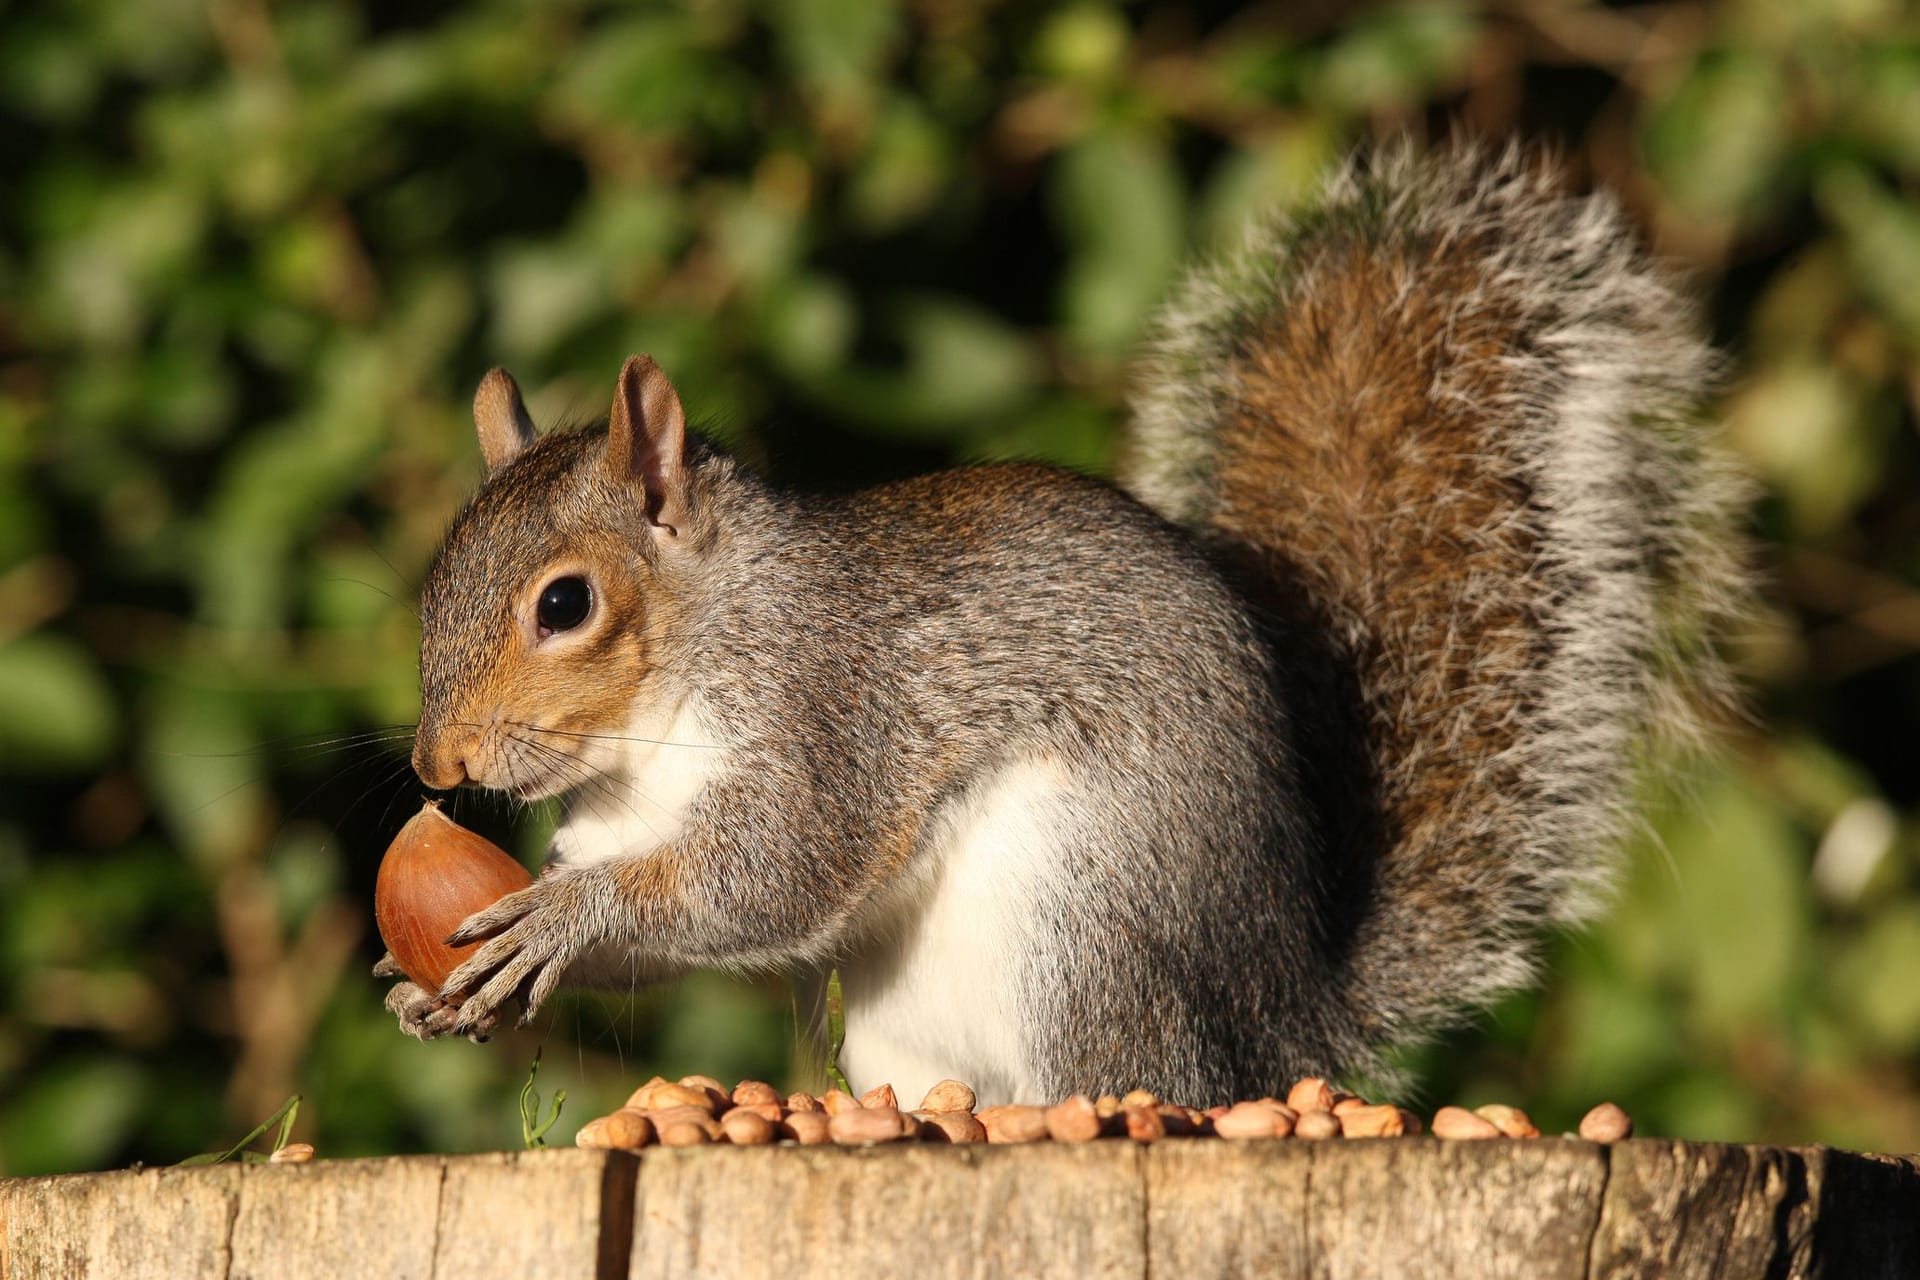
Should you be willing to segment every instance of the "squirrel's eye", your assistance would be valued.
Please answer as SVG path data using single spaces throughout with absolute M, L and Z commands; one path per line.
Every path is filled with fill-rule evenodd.
M 586 618 L 592 603 L 591 587 L 584 579 L 576 576 L 557 578 L 544 588 L 539 598 L 536 613 L 537 623 L 543 633 L 566 631 L 578 626 Z

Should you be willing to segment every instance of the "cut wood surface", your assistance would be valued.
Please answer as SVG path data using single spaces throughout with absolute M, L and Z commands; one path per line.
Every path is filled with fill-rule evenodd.
M 1637 1140 L 1605 1147 L 1575 1140 L 1457 1142 L 1394 1139 L 1340 1142 L 1108 1141 L 1073 1146 L 651 1149 L 642 1155 L 581 1150 L 133 1171 L 0 1181 L 0 1280 L 40 1277 L 715 1277 L 1180 1276 L 1253 1275 L 1339 1277 L 1920 1276 L 1920 1159 L 1832 1151 Z

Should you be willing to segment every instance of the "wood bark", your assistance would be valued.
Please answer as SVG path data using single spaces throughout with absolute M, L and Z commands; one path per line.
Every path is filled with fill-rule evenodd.
M 1640 1140 L 1604 1147 L 1575 1140 L 1456 1142 L 1391 1139 L 1338 1142 L 1103 1141 L 1081 1145 L 698 1148 L 629 1154 L 577 1150 L 135 1171 L 0 1181 L 0 1280 L 52 1277 L 560 1276 L 571 1277 L 843 1277 L 1257 1275 L 1328 1277 L 1920 1276 L 1920 1159 L 1831 1151 Z

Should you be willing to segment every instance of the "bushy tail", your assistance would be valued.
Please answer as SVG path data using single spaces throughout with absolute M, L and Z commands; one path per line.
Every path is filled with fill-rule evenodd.
M 1648 736 L 1687 730 L 1727 684 L 1709 642 L 1746 594 L 1731 530 L 1745 487 L 1709 443 L 1699 404 L 1716 368 L 1692 307 L 1648 258 L 1609 199 L 1558 195 L 1550 167 L 1518 148 L 1422 158 L 1403 145 L 1353 163 L 1312 207 L 1261 228 L 1241 255 L 1194 274 L 1162 316 L 1122 480 L 1144 502 L 1239 554 L 1262 593 L 1299 710 L 1302 755 L 1329 835 L 1329 894 L 1344 910 L 1327 942 L 1339 965 L 1342 1011 L 1359 1030 L 1350 1067 L 1378 1067 L 1377 1050 L 1417 1037 L 1530 977 L 1539 926 L 1582 919 L 1596 909 L 1623 826 L 1632 763 Z

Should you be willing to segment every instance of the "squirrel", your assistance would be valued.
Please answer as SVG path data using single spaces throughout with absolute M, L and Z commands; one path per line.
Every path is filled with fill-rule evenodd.
M 1717 450 L 1701 406 L 1720 371 L 1691 302 L 1638 242 L 1611 199 L 1563 195 L 1552 163 L 1524 146 L 1422 154 L 1404 143 L 1357 156 L 1304 208 L 1258 223 L 1241 252 L 1194 269 L 1151 334 L 1116 485 L 1034 463 L 972 466 L 835 497 L 786 492 L 689 434 L 679 395 L 650 358 L 626 361 L 605 427 L 537 434 L 510 376 L 489 372 L 473 407 L 488 478 L 454 523 L 422 589 L 422 709 L 412 762 L 431 788 L 470 783 L 568 803 L 541 878 L 466 921 L 450 941 L 481 944 L 438 993 L 400 982 L 387 1001 L 412 1035 L 486 1034 L 516 997 L 529 1018 L 561 983 L 623 987 L 691 969 L 839 971 L 845 1008 L 840 1067 L 856 1089 L 889 1081 L 906 1097 L 948 1076 L 969 1080 L 984 1103 L 1147 1089 L 1201 1106 L 1272 1092 L 1305 1075 L 1392 1080 L 1392 1054 L 1531 978 L 1541 928 L 1586 920 L 1602 901 L 1636 762 L 1652 736 L 1694 728 L 1730 685 L 1714 642 L 1742 605 L 1739 474 Z

